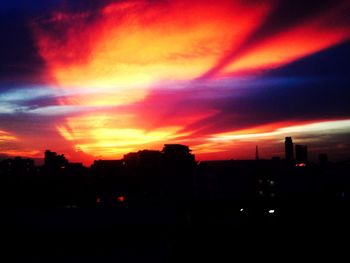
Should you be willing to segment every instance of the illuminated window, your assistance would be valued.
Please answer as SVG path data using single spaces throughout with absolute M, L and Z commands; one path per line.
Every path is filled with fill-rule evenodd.
M 125 200 L 125 196 L 118 196 L 117 199 L 119 202 L 124 202 Z

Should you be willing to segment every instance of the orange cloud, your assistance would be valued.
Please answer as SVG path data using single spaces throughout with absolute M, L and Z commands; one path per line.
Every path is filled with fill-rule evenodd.
M 111 4 L 99 11 L 97 16 L 92 19 L 89 13 L 76 14 L 64 13 L 57 13 L 50 19 L 36 25 L 36 37 L 41 56 L 45 59 L 57 83 L 63 88 L 86 87 L 98 88 L 109 95 L 99 95 L 97 99 L 83 94 L 74 98 L 79 104 L 90 105 L 122 105 L 141 100 L 147 95 L 147 90 L 157 83 L 192 79 L 197 77 L 214 65 L 219 58 L 234 46 L 238 46 L 250 34 L 254 31 L 271 9 L 271 5 L 266 2 L 262 4 L 256 4 L 252 11 L 251 6 L 237 1 L 221 1 L 219 5 L 213 1 L 180 1 L 164 2 L 150 5 L 147 1 L 127 1 L 129 2 Z
M 222 74 L 228 74 L 246 70 L 267 69 L 275 68 L 292 62 L 296 60 L 309 55 L 346 41 L 350 39 L 350 30 L 348 24 L 343 22 L 338 21 L 338 16 L 342 15 L 344 6 L 338 6 L 332 10 L 328 10 L 328 12 L 300 23 L 294 26 L 256 43 L 237 58 L 232 61 L 222 70 Z
M 31 157 L 35 157 L 38 155 L 39 151 L 35 150 L 29 150 L 25 149 L 28 147 L 19 147 L 18 143 L 22 140 L 17 136 L 6 131 L 2 130 L 0 130 L 0 150 L 1 150 L 0 154 L 4 154 L 10 156 L 18 156 Z
M 60 103 L 64 105 L 119 106 L 131 104 L 145 99 L 151 88 L 160 83 L 165 88 L 175 82 L 195 79 L 213 66 L 219 58 L 234 47 L 240 45 L 259 25 L 268 14 L 272 7 L 270 1 L 252 6 L 243 2 L 224 0 L 218 4 L 213 1 L 167 1 L 150 4 L 146 1 L 139 0 L 111 4 L 101 9 L 92 17 L 90 12 L 79 13 L 57 12 L 50 19 L 39 21 L 34 27 L 39 51 L 60 88 L 67 90 L 79 89 L 78 93 L 60 99 Z M 181 132 L 184 126 L 205 117 L 208 113 L 194 113 L 189 116 L 167 121 L 159 127 L 147 128 L 147 120 L 143 120 L 147 109 L 129 114 L 104 111 L 103 115 L 94 113 L 67 118 L 66 123 L 57 127 L 60 134 L 68 141 L 74 144 L 75 148 L 96 156 L 116 156 L 139 147 L 147 147 L 184 136 Z
M 16 137 L 12 135 L 5 131 L 1 130 L 0 131 L 0 143 L 3 143 L 11 141 L 16 141 L 17 139 Z

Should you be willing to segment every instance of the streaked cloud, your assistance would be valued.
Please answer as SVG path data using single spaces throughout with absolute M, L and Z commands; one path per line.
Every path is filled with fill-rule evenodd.
M 12 135 L 5 131 L 0 130 L 0 143 L 3 142 L 13 141 L 17 140 L 16 137 Z
M 337 121 L 328 121 L 312 123 L 305 124 L 299 125 L 294 125 L 283 127 L 278 127 L 279 123 L 266 126 L 258 127 L 248 130 L 244 130 L 224 133 L 212 135 L 210 139 L 212 141 L 222 141 L 245 140 L 251 140 L 256 141 L 263 140 L 267 138 L 276 138 L 278 135 L 281 139 L 286 136 L 291 136 L 297 134 L 313 134 L 315 137 L 319 134 L 333 134 L 350 133 L 350 120 L 339 120 Z M 274 130 L 273 126 L 277 126 Z
M 116 158 L 127 152 L 147 148 L 159 149 L 163 143 L 173 142 L 189 144 L 200 158 L 246 158 L 250 156 L 253 142 L 260 142 L 271 154 L 277 152 L 274 148 L 285 135 L 294 136 L 304 143 L 319 143 L 319 148 L 326 147 L 327 140 L 337 145 L 343 145 L 340 152 L 344 154 L 349 145 L 342 141 L 350 131 L 348 121 L 350 117 L 349 94 L 349 36 L 348 1 L 320 1 L 316 3 L 301 3 L 297 1 L 234 1 L 230 0 L 158 1 L 137 0 L 111 1 L 59 1 L 30 5 L 23 18 L 11 7 L 19 3 L 14 1 L 0 19 L 4 26 L 0 28 L 0 34 L 8 36 L 0 44 L 1 57 L 0 68 L 0 132 L 0 138 L 8 139 L 6 147 L 1 150 L 10 154 L 24 153 L 36 155 L 47 147 L 64 152 L 69 156 L 91 161 L 95 157 Z

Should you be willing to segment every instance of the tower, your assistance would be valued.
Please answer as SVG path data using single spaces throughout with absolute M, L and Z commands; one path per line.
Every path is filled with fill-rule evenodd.
M 293 161 L 294 159 L 294 145 L 292 139 L 292 137 L 286 137 L 285 140 L 285 159 L 288 161 Z

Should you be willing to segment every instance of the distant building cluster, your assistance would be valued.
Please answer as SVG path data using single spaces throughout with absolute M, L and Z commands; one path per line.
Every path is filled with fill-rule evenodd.
M 350 193 L 350 166 L 348 162 L 333 164 L 328 162 L 328 156 L 324 154 L 319 155 L 319 165 L 308 161 L 308 148 L 304 145 L 294 144 L 291 137 L 285 137 L 285 160 L 278 157 L 267 160 L 260 158 L 258 146 L 256 146 L 256 160 L 247 160 L 195 161 L 195 157 L 188 146 L 177 144 L 165 144 L 162 150 L 143 150 L 126 154 L 119 160 L 97 160 L 88 168 L 81 163 L 72 163 L 63 155 L 49 150 L 45 151 L 43 166 L 35 166 L 33 160 L 19 157 L 0 161 L 0 178 L 3 184 L 3 201 L 11 206 L 76 208 L 81 207 L 111 207 L 115 208 L 146 207 L 162 207 L 162 209 L 174 209 L 183 216 L 181 220 L 191 217 L 212 217 L 210 210 L 216 216 L 220 215 L 217 210 L 222 206 L 229 206 L 242 215 L 256 213 L 271 216 L 277 214 L 282 203 L 291 202 L 301 204 L 305 202 L 327 199 L 345 203 Z
M 291 162 L 295 162 L 297 166 L 298 165 L 302 165 L 307 163 L 308 161 L 308 147 L 305 145 L 294 145 L 294 144 L 291 137 L 286 137 L 285 140 L 285 157 L 286 161 Z M 295 150 L 295 157 L 294 154 L 294 148 Z
M 35 170 L 34 161 L 31 159 L 25 159 L 20 157 L 16 157 L 12 159 L 7 159 L 0 161 L 0 175 L 30 175 L 34 174 Z
M 93 174 L 100 175 L 108 174 L 113 173 L 120 171 L 124 168 L 155 169 L 169 165 L 177 165 L 180 167 L 186 164 L 190 166 L 195 164 L 195 156 L 191 152 L 188 146 L 177 144 L 165 144 L 162 151 L 152 150 L 143 150 L 136 152 L 132 152 L 124 155 L 123 159 L 119 160 L 96 160 L 91 167 Z

